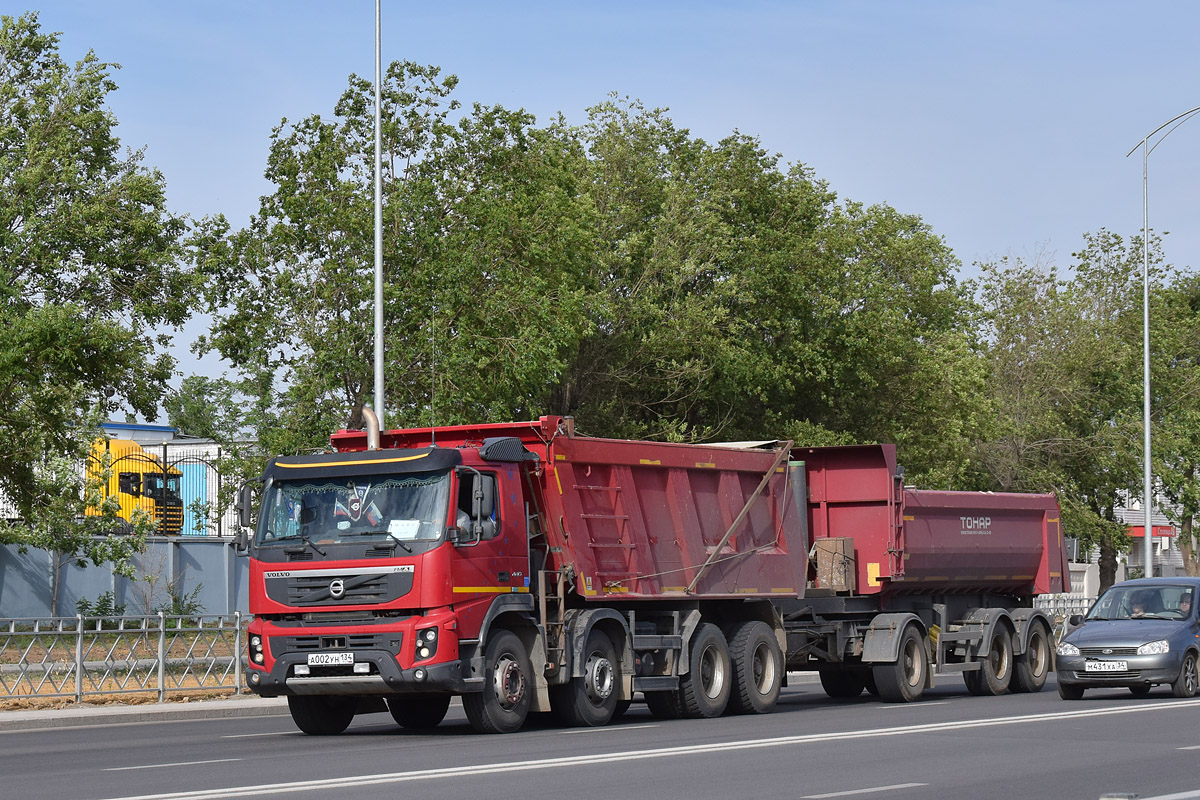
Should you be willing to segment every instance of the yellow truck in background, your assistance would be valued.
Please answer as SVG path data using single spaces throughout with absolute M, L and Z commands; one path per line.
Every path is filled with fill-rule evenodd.
M 182 472 L 174 466 L 163 466 L 159 459 L 133 440 L 99 437 L 94 442 L 87 466 L 87 476 L 89 480 L 102 476 L 105 462 L 111 471 L 101 498 L 116 497 L 120 504 L 119 516 L 125 520 L 130 521 L 135 510 L 140 509 L 149 514 L 156 524 L 156 533 L 160 535 L 178 535 L 182 532 L 184 513 L 181 491 Z M 98 508 L 89 507 L 86 513 L 97 516 L 100 512 Z

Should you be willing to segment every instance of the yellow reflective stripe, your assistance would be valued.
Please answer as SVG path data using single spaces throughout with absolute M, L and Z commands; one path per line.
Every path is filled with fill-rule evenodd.
M 365 466 L 381 464 L 405 462 L 427 457 L 430 453 L 423 453 L 418 455 L 409 456 L 386 459 L 338 462 L 328 462 L 293 464 L 277 461 L 275 466 L 286 468 L 305 468 L 324 467 L 347 466 Z
M 529 587 L 459 587 L 457 586 L 452 588 L 454 593 L 529 593 Z

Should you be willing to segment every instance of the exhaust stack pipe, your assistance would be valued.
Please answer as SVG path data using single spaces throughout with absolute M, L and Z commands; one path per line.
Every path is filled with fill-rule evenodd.
M 379 422 L 377 415 L 371 407 L 367 405 L 363 405 L 362 412 L 366 424 L 367 438 L 367 450 L 379 450 L 381 445 L 381 438 Z

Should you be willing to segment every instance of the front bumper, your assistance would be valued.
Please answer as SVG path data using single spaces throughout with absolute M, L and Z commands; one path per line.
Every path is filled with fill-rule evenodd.
M 1169 652 L 1164 654 L 1141 656 L 1125 656 L 1101 659 L 1078 656 L 1056 656 L 1056 669 L 1058 683 L 1098 688 L 1108 686 L 1123 687 L 1170 683 L 1179 678 L 1182 662 L 1182 652 Z M 1088 671 L 1087 662 L 1118 661 L 1125 661 L 1127 669 L 1119 671 Z
M 277 657 L 270 672 L 250 668 L 247 677 L 248 687 L 257 694 L 268 697 L 287 695 L 367 695 L 444 692 L 461 694 L 467 691 L 467 685 L 463 678 L 461 661 L 456 661 L 404 669 L 399 666 L 393 653 L 379 650 L 359 650 L 354 653 L 355 664 L 368 664 L 369 673 L 355 674 L 352 667 L 310 667 L 310 675 L 296 676 L 294 667 L 307 664 L 305 653 L 286 653 Z

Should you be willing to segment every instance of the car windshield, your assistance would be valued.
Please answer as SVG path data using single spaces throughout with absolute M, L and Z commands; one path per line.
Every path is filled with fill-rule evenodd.
M 263 506 L 263 522 L 257 534 L 257 544 L 264 545 L 299 539 L 319 544 L 333 544 L 362 538 L 390 538 L 399 542 L 436 540 L 444 533 L 447 517 L 449 489 L 449 473 L 422 473 L 402 476 L 273 482 L 267 489 Z
M 1087 615 L 1088 620 L 1157 619 L 1180 620 L 1192 617 L 1192 601 L 1193 587 L 1188 585 L 1117 585 L 1112 587 L 1099 598 Z

